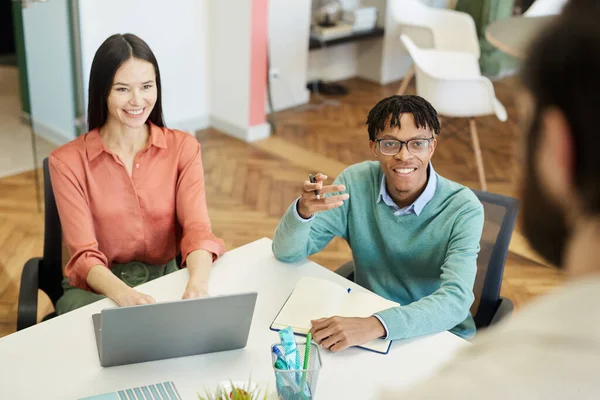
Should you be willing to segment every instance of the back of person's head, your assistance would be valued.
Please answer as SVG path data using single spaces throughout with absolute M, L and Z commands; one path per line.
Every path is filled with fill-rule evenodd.
M 127 60 L 134 58 L 150 62 L 154 67 L 156 78 L 157 99 L 153 109 L 148 118 L 149 121 L 158 126 L 163 127 L 164 121 L 162 109 L 160 73 L 156 57 L 146 42 L 134 34 L 115 34 L 106 39 L 97 50 L 92 63 L 90 75 L 88 99 L 88 129 L 91 130 L 102 127 L 106 121 L 108 116 L 107 98 L 110 92 L 116 72 Z
M 532 43 L 522 70 L 522 80 L 531 103 L 532 112 L 528 119 L 529 129 L 527 136 L 527 164 L 522 189 L 523 204 L 522 209 L 524 232 L 535 250 L 558 267 L 563 264 L 566 245 L 578 222 L 600 214 L 600 136 L 598 130 L 598 118 L 600 111 L 600 0 L 571 0 L 556 19 Z
M 596 214 L 600 212 L 600 134 L 598 126 L 598 120 L 600 116 L 600 0 L 571 0 L 566 4 L 562 14 L 552 26 L 540 35 L 530 48 L 529 56 L 522 70 L 522 81 L 531 93 L 535 102 L 535 111 L 538 118 L 544 109 L 555 107 L 562 111 L 569 125 L 574 146 L 574 184 L 587 212 Z M 540 131 L 534 131 L 532 141 Z

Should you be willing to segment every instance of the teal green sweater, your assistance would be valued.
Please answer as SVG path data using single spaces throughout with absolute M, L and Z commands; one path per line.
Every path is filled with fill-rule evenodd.
M 397 340 L 449 330 L 462 337 L 471 337 L 475 332 L 475 325 L 469 310 L 474 300 L 473 289 L 476 273 L 476 263 L 484 220 L 483 206 L 470 189 L 439 176 L 434 197 L 427 203 L 419 215 L 414 214 L 395 216 L 392 209 L 382 202 L 377 202 L 383 173 L 378 162 L 369 161 L 351 166 L 342 172 L 334 183 L 346 185 L 349 198 L 342 207 L 325 212 L 317 213 L 312 221 L 302 222 L 294 215 L 294 204 L 289 208 L 276 229 L 273 242 L 273 252 L 277 259 L 286 262 L 294 262 L 320 251 L 336 236 L 344 238 L 351 246 L 355 267 L 355 279 L 356 283 L 390 300 L 402 305 L 376 313 L 384 322 L 388 330 L 388 339 Z

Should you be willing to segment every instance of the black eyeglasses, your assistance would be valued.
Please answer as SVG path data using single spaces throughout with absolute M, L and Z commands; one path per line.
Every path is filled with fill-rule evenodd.
M 430 138 L 423 138 L 413 139 L 406 141 L 402 141 L 395 139 L 380 139 L 376 140 L 379 150 L 381 154 L 393 156 L 400 152 L 404 144 L 406 144 L 408 150 L 411 154 L 416 155 L 422 155 L 428 152 L 430 147 L 430 143 L 434 140 L 434 136 Z

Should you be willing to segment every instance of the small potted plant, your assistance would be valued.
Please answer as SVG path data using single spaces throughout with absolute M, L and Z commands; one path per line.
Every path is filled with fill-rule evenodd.
M 241 381 L 237 382 L 231 381 L 221 383 L 213 394 L 206 391 L 204 395 L 198 394 L 198 400 L 267 400 L 268 392 L 265 388 L 261 389 L 250 380 L 247 382 Z

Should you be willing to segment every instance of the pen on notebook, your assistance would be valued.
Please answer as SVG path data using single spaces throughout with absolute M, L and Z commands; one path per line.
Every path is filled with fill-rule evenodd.
M 309 179 L 311 183 L 317 183 L 316 178 L 311 174 L 309 174 Z M 317 199 L 320 199 L 319 191 L 316 188 L 314 191 L 315 196 L 316 194 Z

